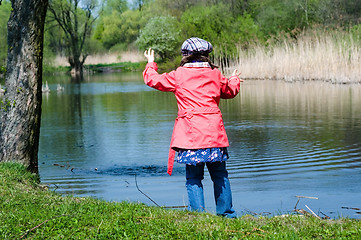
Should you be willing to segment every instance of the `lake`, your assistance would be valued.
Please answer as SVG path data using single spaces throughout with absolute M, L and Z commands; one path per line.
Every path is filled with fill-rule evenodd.
M 234 208 L 240 214 L 274 215 L 292 213 L 295 208 L 308 210 L 307 206 L 319 216 L 361 218 L 361 106 L 361 85 L 337 85 L 319 82 L 299 82 L 291 83 L 273 80 L 248 80 L 241 84 L 241 92 L 235 99 L 221 101 L 220 106 L 230 143 L 229 151 L 230 157 L 227 163 L 232 190 Z M 185 166 L 176 163 L 173 175 L 167 176 L 166 167 L 170 140 L 177 111 L 176 101 L 173 94 L 155 91 L 144 84 L 141 73 L 110 73 L 85 76 L 83 83 L 72 83 L 67 75 L 45 77 L 51 92 L 43 94 L 42 117 L 39 156 L 39 169 L 41 182 L 48 185 L 55 192 L 80 196 L 90 196 L 109 201 L 129 201 L 169 207 L 187 205 L 187 193 L 185 187 Z M 206 210 L 215 213 L 212 183 L 207 171 L 204 182 Z M 65 90 L 56 92 L 57 84 L 61 84 Z

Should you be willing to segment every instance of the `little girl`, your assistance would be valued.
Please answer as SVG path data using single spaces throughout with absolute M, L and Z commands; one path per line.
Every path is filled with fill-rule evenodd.
M 186 185 L 189 202 L 189 210 L 200 211 L 205 211 L 202 181 L 204 177 L 204 168 L 206 164 L 213 183 L 217 215 L 233 218 L 237 216 L 232 207 L 232 195 L 225 162 L 228 158 L 227 148 L 229 144 L 223 123 L 222 116 L 218 105 L 221 98 L 233 98 L 238 94 L 241 81 L 236 69 L 229 79 L 223 76 L 214 64 L 210 61 L 209 54 L 213 49 L 211 43 L 199 38 L 193 37 L 188 39 L 183 43 L 181 48 L 183 57 L 179 66 L 176 70 L 161 75 L 157 73 L 157 65 L 154 61 L 154 51 L 149 48 L 144 54 L 148 61 L 143 74 L 145 84 L 160 91 L 174 92 L 178 106 L 178 115 L 176 119 L 172 136 L 168 161 L 168 174 L 171 175 L 176 151 L 178 151 L 177 162 L 186 164 Z

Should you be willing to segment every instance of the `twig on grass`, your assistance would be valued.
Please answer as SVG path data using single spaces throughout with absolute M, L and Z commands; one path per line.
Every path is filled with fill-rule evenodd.
M 72 216 L 70 215 L 60 215 L 53 217 L 44 221 L 36 226 L 32 228 L 27 230 L 24 234 L 20 236 L 20 239 L 24 238 L 27 234 L 43 225 L 51 220 L 64 216 Z
M 101 222 L 99 225 L 97 230 L 97 234 L 99 234 L 99 232 L 100 228 L 103 223 L 103 218 Z
M 164 208 L 174 208 L 172 209 L 181 208 L 186 208 L 189 206 L 184 205 L 182 206 L 164 206 Z

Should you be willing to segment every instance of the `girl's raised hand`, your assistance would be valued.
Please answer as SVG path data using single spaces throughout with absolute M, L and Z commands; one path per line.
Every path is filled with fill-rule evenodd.
M 234 76 L 238 77 L 239 78 L 241 74 L 242 73 L 238 73 L 237 69 L 235 69 L 232 74 L 231 77 Z M 244 80 L 242 79 L 239 80 L 242 82 L 244 82 Z
M 154 62 L 154 49 L 153 51 L 150 47 L 149 50 L 145 50 L 144 55 L 147 59 L 148 61 L 148 63 Z

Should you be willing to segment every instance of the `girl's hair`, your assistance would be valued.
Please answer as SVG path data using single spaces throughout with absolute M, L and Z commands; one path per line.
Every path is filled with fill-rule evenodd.
M 186 63 L 197 62 L 208 62 L 210 65 L 212 69 L 217 68 L 219 67 L 215 65 L 214 65 L 210 59 L 208 55 L 202 54 L 192 54 L 184 56 L 183 57 L 180 63 L 180 66 L 184 66 Z

